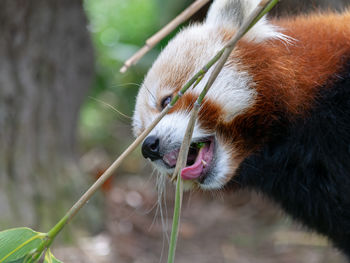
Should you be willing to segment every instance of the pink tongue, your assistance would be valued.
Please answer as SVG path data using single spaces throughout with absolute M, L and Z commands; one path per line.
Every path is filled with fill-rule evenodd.
M 181 175 L 182 179 L 187 180 L 195 179 L 199 177 L 201 174 L 203 170 L 204 166 L 202 160 L 206 159 L 208 160 L 205 155 L 208 154 L 209 150 L 210 150 L 208 145 L 206 145 L 202 148 L 201 148 L 196 159 L 194 164 L 190 166 L 186 167 L 181 171 Z

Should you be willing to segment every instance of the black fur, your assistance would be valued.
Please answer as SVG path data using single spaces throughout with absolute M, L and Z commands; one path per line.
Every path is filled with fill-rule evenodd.
M 314 108 L 306 118 L 291 122 L 282 129 L 275 126 L 276 133 L 263 148 L 243 161 L 234 179 L 240 186 L 254 189 L 265 194 L 281 205 L 283 209 L 293 217 L 308 227 L 328 237 L 341 250 L 350 258 L 350 66 L 348 66 L 346 72 L 330 87 L 321 88 L 316 100 Z

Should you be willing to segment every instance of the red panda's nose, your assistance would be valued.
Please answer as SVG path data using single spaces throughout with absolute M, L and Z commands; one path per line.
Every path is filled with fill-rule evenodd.
M 146 158 L 150 158 L 152 162 L 153 161 L 156 160 L 161 159 L 161 156 L 159 150 L 159 139 L 155 136 L 150 136 L 146 138 L 142 145 L 142 155 Z

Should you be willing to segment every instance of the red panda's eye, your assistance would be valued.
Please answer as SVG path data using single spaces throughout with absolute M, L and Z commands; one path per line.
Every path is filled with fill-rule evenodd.
M 164 98 L 163 98 L 161 102 L 161 108 L 163 109 L 171 102 L 172 96 L 168 96 Z

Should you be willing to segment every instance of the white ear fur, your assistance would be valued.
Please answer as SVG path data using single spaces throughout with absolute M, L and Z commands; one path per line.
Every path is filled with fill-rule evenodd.
M 205 23 L 212 24 L 216 26 L 232 28 L 237 29 L 243 22 L 247 18 L 260 2 L 259 0 L 215 0 L 211 6 L 208 13 Z M 249 41 L 260 42 L 264 41 L 264 40 L 277 38 L 288 41 L 288 37 L 277 31 L 279 28 L 271 24 L 267 21 L 266 17 L 263 17 L 245 36 L 244 38 Z
M 215 0 L 209 9 L 206 21 L 209 23 L 222 25 L 223 24 L 229 25 L 233 27 L 239 27 L 242 23 L 245 18 L 249 15 L 258 4 L 260 0 Z

